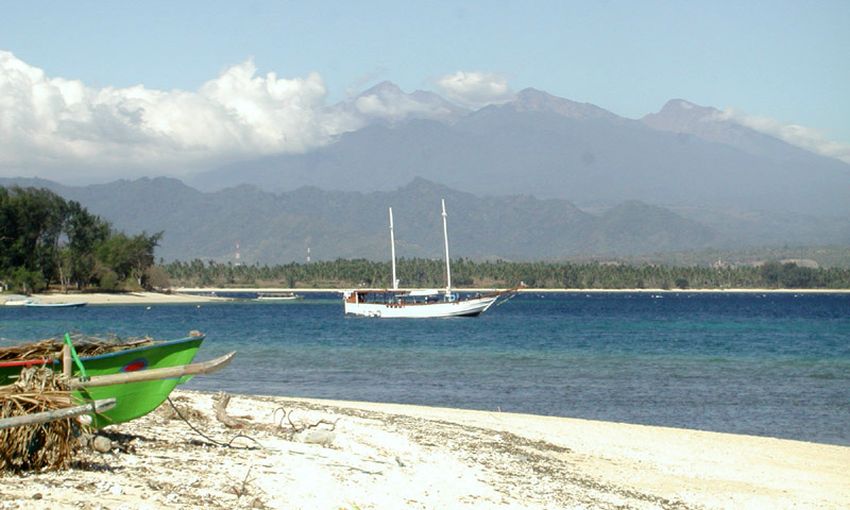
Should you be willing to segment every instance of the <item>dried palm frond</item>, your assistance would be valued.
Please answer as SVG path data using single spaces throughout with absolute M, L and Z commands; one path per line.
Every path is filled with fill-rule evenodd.
M 61 355 L 63 339 L 49 338 L 37 342 L 5 347 L 0 347 L 0 361 L 19 361 L 42 358 L 51 359 L 59 359 Z M 93 356 L 141 346 L 153 342 L 151 338 L 147 337 L 132 339 L 103 339 L 95 337 L 86 337 L 82 335 L 71 335 L 77 353 L 81 356 Z
M 80 444 L 78 437 L 87 428 L 73 418 L 66 418 L 42 424 L 21 426 L 0 430 L 0 472 L 8 471 L 17 472 L 35 470 L 51 470 L 67 468 Z M 75 404 L 64 380 L 50 369 L 41 367 L 33 367 L 22 370 L 20 378 L 14 384 L 0 387 L 0 418 L 9 418 L 74 406 Z

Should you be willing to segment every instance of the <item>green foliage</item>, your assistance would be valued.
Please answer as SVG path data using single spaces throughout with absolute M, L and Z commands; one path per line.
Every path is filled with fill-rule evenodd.
M 850 270 L 837 268 L 819 269 L 800 267 L 791 263 L 769 263 L 762 266 L 718 267 L 683 267 L 656 265 L 621 265 L 617 264 L 485 261 L 481 262 L 459 259 L 452 264 L 454 286 L 511 288 L 520 284 L 540 288 L 605 289 L 667 289 L 794 288 L 850 289 Z M 229 264 L 205 263 L 197 259 L 190 262 L 174 262 L 163 266 L 173 283 L 189 286 L 277 286 L 295 288 L 390 287 L 391 270 L 389 262 L 375 262 L 361 259 L 267 266 L 236 266 Z M 444 261 L 414 258 L 398 260 L 398 275 L 402 287 L 437 288 L 445 285 Z
M 17 290 L 29 293 L 41 290 L 56 282 L 65 289 L 72 285 L 80 289 L 90 286 L 120 290 L 123 281 L 129 281 L 133 288 L 145 287 L 146 270 L 154 263 L 153 253 L 163 233 L 148 236 L 144 233 L 131 237 L 112 231 L 108 223 L 91 214 L 77 202 L 68 202 L 46 189 L 0 187 L 0 280 L 8 281 Z
M 27 294 L 39 289 L 44 288 L 45 284 L 43 275 L 39 272 L 29 270 L 23 267 L 17 267 L 11 274 L 9 278 L 12 290 Z

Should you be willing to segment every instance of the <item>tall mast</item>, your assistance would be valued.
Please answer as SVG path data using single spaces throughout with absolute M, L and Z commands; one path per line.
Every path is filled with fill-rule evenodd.
M 389 211 L 389 225 L 391 244 L 392 271 L 392 286 L 393 290 L 397 290 L 398 286 L 398 280 L 396 276 L 396 261 L 394 240 L 393 223 L 393 218 L 392 209 L 390 206 Z
M 446 273 L 447 277 L 446 286 L 446 295 L 448 296 L 451 292 L 451 275 L 450 264 L 449 249 L 447 229 L 447 215 L 445 205 L 445 200 L 441 198 L 442 210 L 442 215 L 444 235 L 445 245 L 446 267 Z

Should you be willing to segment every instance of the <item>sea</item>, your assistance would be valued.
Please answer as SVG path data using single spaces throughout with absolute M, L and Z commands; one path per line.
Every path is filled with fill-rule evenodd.
M 236 349 L 238 354 L 230 366 L 218 373 L 196 377 L 183 387 L 207 391 L 399 403 L 549 415 L 765 436 L 850 446 L 850 294 L 738 293 L 611 293 L 523 293 L 475 318 L 388 320 L 344 316 L 339 294 L 311 295 L 297 302 L 259 302 L 249 299 L 198 305 L 101 305 L 67 309 L 0 307 L 0 346 L 58 336 L 68 332 L 94 336 L 180 338 L 197 329 L 208 335 L 196 359 L 208 359 Z

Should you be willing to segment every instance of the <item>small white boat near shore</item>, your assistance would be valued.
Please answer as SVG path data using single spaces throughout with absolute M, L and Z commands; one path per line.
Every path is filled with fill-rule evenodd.
M 27 307 L 48 308 L 73 308 L 85 306 L 88 303 L 84 302 L 76 302 L 54 303 L 28 302 L 23 305 Z
M 292 292 L 258 292 L 257 296 L 255 299 L 259 301 L 293 301 L 303 299 L 303 296 L 296 294 Z

